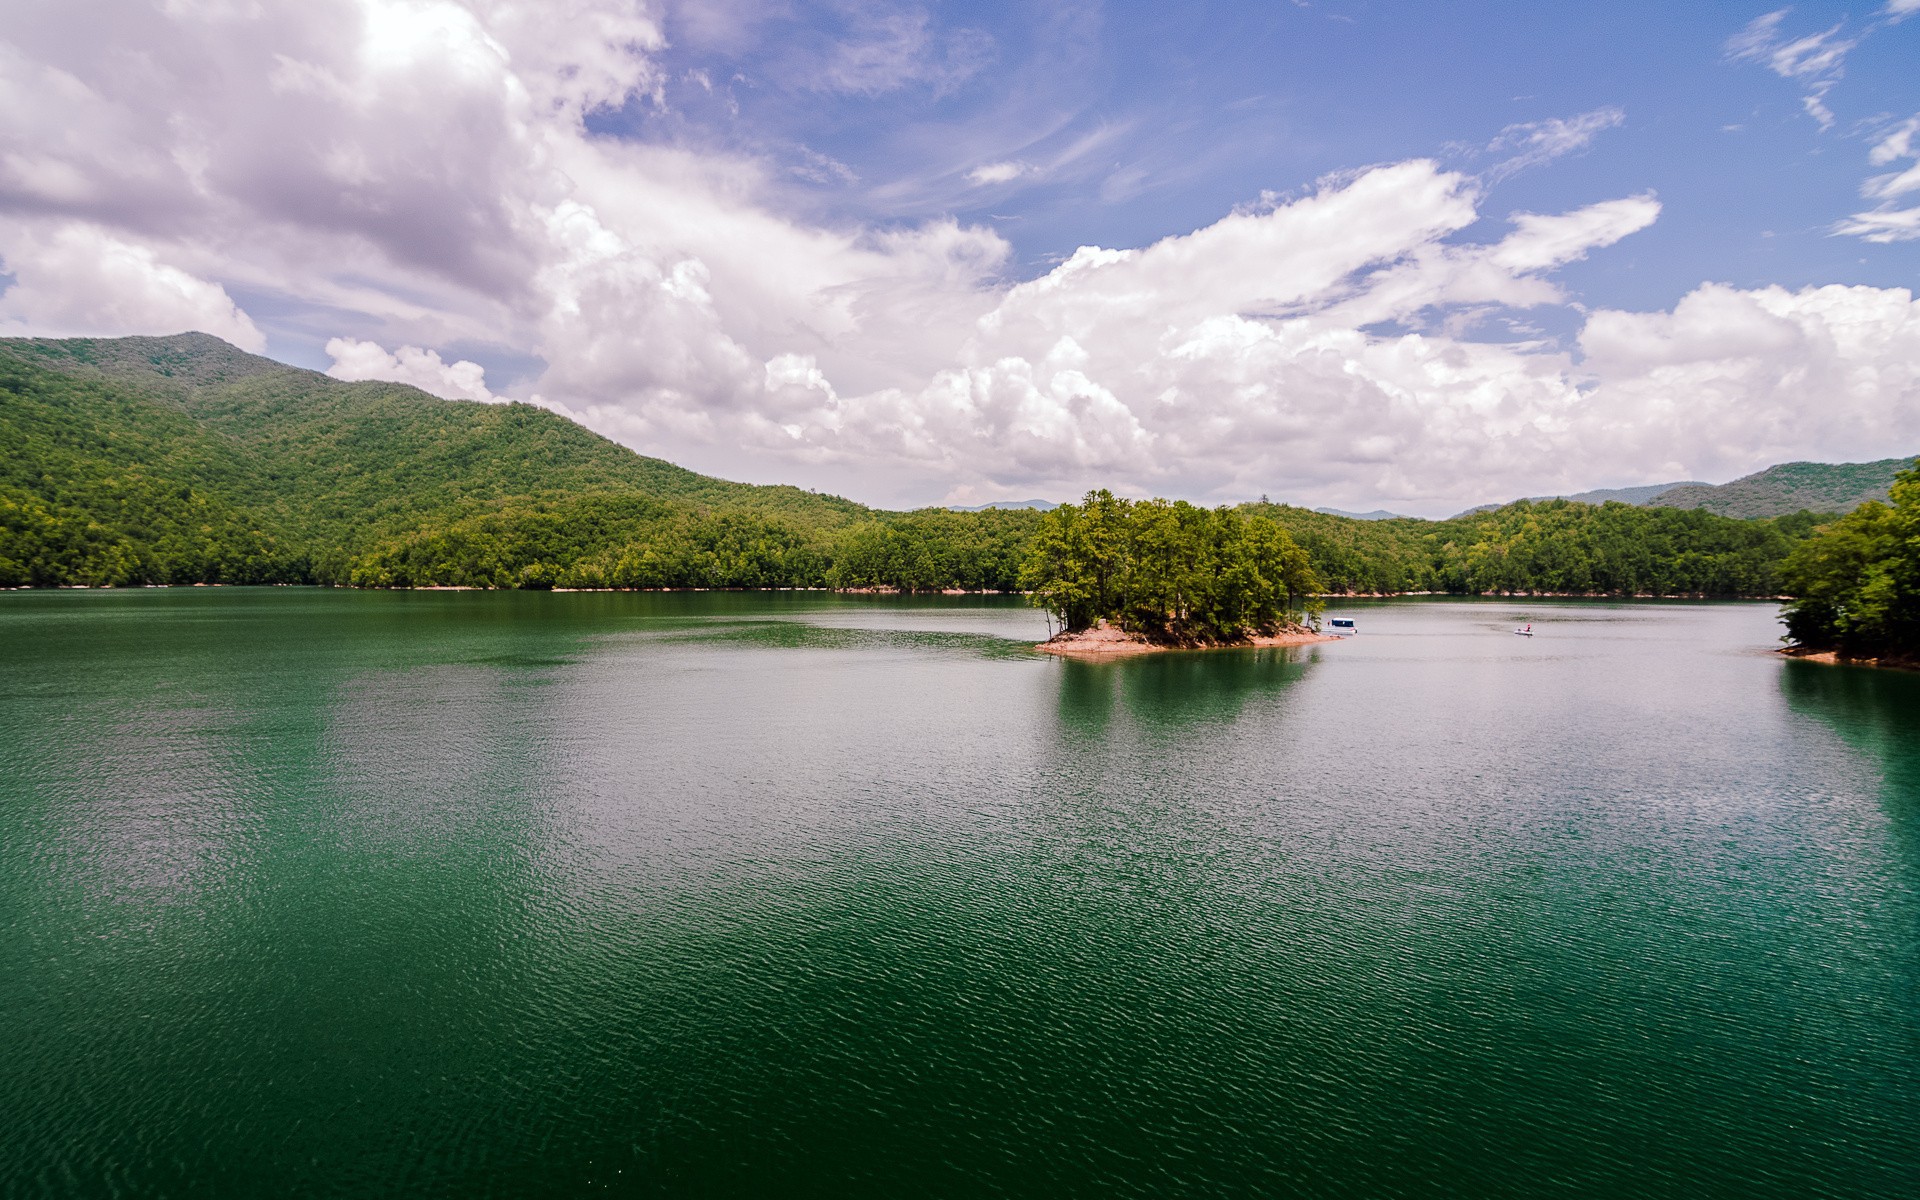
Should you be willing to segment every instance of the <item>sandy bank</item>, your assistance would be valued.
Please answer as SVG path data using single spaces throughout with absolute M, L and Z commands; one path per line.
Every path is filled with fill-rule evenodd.
M 1791 646 L 1776 650 L 1779 654 L 1802 661 L 1840 665 L 1887 668 L 1913 671 L 1920 670 L 1920 659 L 1897 658 L 1844 657 L 1835 650 L 1818 651 L 1803 647 Z
M 1290 630 L 1271 635 L 1258 635 L 1244 641 L 1207 646 L 1180 646 L 1152 642 L 1139 635 L 1126 632 L 1103 620 L 1090 629 L 1074 633 L 1063 633 L 1034 647 L 1044 653 L 1079 658 L 1106 659 L 1182 649 L 1289 646 L 1341 640 L 1335 637 L 1304 629 Z

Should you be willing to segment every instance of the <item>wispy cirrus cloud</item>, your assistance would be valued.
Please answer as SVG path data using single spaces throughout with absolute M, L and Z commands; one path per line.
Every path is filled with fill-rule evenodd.
M 794 82 L 813 91 L 879 96 L 915 86 L 942 92 L 967 80 L 993 58 L 995 41 L 983 31 L 968 27 L 942 28 L 928 9 L 914 5 L 849 2 L 830 7 L 839 9 L 840 27 L 810 40 L 803 53 L 787 60 Z
M 1802 105 L 1825 132 L 1834 126 L 1837 118 L 1825 100 L 1843 76 L 1846 57 L 1870 36 L 1920 10 L 1920 0 L 1889 0 L 1878 21 L 1853 38 L 1840 36 L 1844 23 L 1805 36 L 1791 37 L 1782 32 L 1790 9 L 1781 9 L 1756 19 L 1727 43 L 1727 55 L 1734 60 L 1760 63 L 1779 76 L 1803 86 Z M 1908 169 L 1872 175 L 1861 184 L 1862 198 L 1881 201 L 1875 208 L 1850 215 L 1830 225 L 1832 235 L 1857 237 L 1870 243 L 1885 244 L 1920 239 L 1920 207 L 1901 207 L 1901 198 L 1920 189 L 1920 152 L 1914 145 L 1920 133 L 1920 115 L 1887 127 L 1883 121 L 1862 122 L 1867 129 L 1881 125 L 1868 156 L 1870 165 L 1880 168 L 1907 158 L 1916 160 Z
M 1780 77 L 1796 82 L 1803 88 L 1802 107 L 1824 130 L 1833 127 L 1835 116 L 1825 103 L 1826 96 L 1843 77 L 1846 57 L 1859 43 L 1859 38 L 1841 37 L 1844 21 L 1820 32 L 1793 37 L 1784 34 L 1782 27 L 1791 10 L 1783 8 L 1756 18 L 1726 42 L 1725 51 L 1732 60 L 1759 63 Z
M 1486 173 L 1492 182 L 1504 179 L 1526 169 L 1587 148 L 1600 133 L 1625 123 L 1625 112 L 1617 106 L 1608 106 L 1568 118 L 1554 118 L 1508 126 L 1484 148 L 1487 154 L 1508 155 Z
M 1863 195 L 1872 198 L 1890 199 L 1920 189 L 1920 113 L 1896 125 L 1882 135 L 1869 153 L 1869 162 L 1875 166 L 1884 166 L 1905 158 L 1916 160 L 1916 165 L 1903 171 L 1870 178 L 1863 186 Z
M 1876 167 L 1895 165 L 1907 159 L 1911 164 L 1902 169 L 1871 176 L 1861 186 L 1863 198 L 1882 201 L 1874 209 L 1854 214 L 1834 225 L 1834 234 L 1857 236 L 1869 242 L 1882 244 L 1920 239 L 1920 205 L 1901 208 L 1904 198 L 1920 191 L 1920 113 L 1883 131 L 1868 154 L 1869 163 Z

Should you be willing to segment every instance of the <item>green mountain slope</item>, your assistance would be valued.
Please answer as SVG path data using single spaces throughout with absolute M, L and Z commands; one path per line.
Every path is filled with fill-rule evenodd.
M 194 393 L 186 408 L 205 428 L 228 437 L 264 470 L 276 510 L 304 509 L 311 528 L 332 533 L 355 523 L 390 531 L 413 523 L 422 514 L 452 509 L 471 513 L 512 498 L 593 494 L 634 494 L 706 507 L 748 510 L 821 527 L 839 526 L 868 511 L 854 502 L 786 486 L 763 487 L 718 480 L 629 450 L 550 411 L 525 404 L 489 405 L 442 400 L 411 388 L 385 383 L 343 383 L 310 373 L 288 370 Z
M 102 378 L 80 379 L 41 369 L 0 351 L 0 584 L 45 586 L 64 583 L 291 582 L 308 578 L 307 541 L 247 500 L 261 490 L 258 475 L 229 441 L 207 430 L 178 407 Z
M 497 510 L 545 506 L 584 497 L 645 498 L 683 510 L 747 513 L 804 531 L 836 529 L 871 515 L 858 503 L 787 486 L 763 487 L 720 480 L 632 452 L 544 408 L 442 400 L 405 385 L 345 382 L 250 355 L 204 333 L 162 338 L 0 340 L 0 536 L 8 539 L 0 574 L 9 583 L 265 582 L 306 578 L 345 579 L 352 556 L 407 532 Z
M 0 339 L 0 348 L 26 362 L 59 373 L 85 377 L 98 376 L 139 387 L 144 394 L 165 396 L 178 402 L 196 390 L 226 385 L 256 375 L 290 372 L 310 374 L 270 359 L 248 353 L 210 334 L 187 333 L 165 337 L 81 338 L 59 339 L 14 338 Z
M 864 505 L 787 486 L 763 487 L 714 479 L 627 449 L 547 410 L 523 404 L 489 405 L 443 400 L 405 385 L 345 382 L 248 354 L 204 333 L 162 338 L 80 339 L 0 339 L 0 354 L 78 382 L 109 383 L 185 414 L 207 432 L 219 435 L 253 467 L 248 497 L 294 527 L 335 536 L 352 527 L 398 528 L 424 513 L 453 508 L 467 511 L 513 498 L 630 492 L 697 505 L 773 513 L 809 526 L 835 527 L 865 515 Z
M 539 407 L 445 401 L 400 384 L 342 382 L 250 355 L 202 334 L 168 338 L 0 340 L 0 585 L 295 582 L 481 586 L 1014 588 L 1045 516 L 1036 510 L 877 512 L 835 496 L 722 481 L 635 453 Z M 1749 522 L 1702 510 L 1526 501 L 1441 522 L 1395 517 L 1369 521 L 1266 502 L 1241 508 L 1276 522 L 1307 554 L 1314 572 L 1332 592 L 1578 592 L 1600 594 L 1771 594 L 1779 589 L 1777 564 L 1814 526 L 1810 514 Z
M 1777 517 L 1804 510 L 1826 513 L 1845 513 L 1870 500 L 1886 501 L 1896 474 L 1913 463 L 1912 458 L 1898 458 L 1866 463 L 1829 464 L 1798 462 L 1777 465 L 1722 485 L 1684 485 L 1673 487 L 1644 502 L 1652 506 L 1703 510 L 1738 518 Z

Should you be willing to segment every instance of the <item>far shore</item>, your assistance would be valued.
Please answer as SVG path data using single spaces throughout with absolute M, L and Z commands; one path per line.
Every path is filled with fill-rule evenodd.
M 956 588 L 906 589 L 883 586 L 837 588 L 825 586 L 719 586 L 495 588 L 471 585 L 371 585 L 302 583 L 255 583 L 249 584 L 196 582 L 172 584 L 140 583 L 116 585 L 63 584 L 48 586 L 21 585 L 0 586 L 0 591 L 120 591 L 199 588 L 268 587 L 382 591 L 549 591 L 558 593 L 591 592 L 809 592 L 851 595 L 899 596 L 966 596 L 1031 595 L 1022 591 Z M 1425 591 L 1320 593 L 1316 598 L 1332 603 L 1361 600 L 1436 597 L 1469 600 L 1499 600 L 1554 599 L 1609 601 L 1630 600 L 1702 600 L 1781 603 L 1793 599 L 1787 596 L 1750 596 L 1703 593 L 1599 593 L 1515 592 L 1455 593 Z
M 1103 620 L 1090 629 L 1058 635 L 1035 646 L 1039 652 L 1066 657 L 1101 660 L 1178 650 L 1271 647 L 1291 646 L 1336 641 L 1340 638 L 1306 629 L 1294 629 L 1267 635 L 1255 635 L 1240 641 L 1194 645 L 1183 645 L 1154 642 L 1140 635 L 1124 631 Z

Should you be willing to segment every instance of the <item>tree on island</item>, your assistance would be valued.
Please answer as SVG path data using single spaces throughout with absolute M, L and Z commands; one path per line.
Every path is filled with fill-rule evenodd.
M 1154 642 L 1186 646 L 1230 642 L 1291 627 L 1322 606 L 1316 595 L 1323 589 L 1305 553 L 1274 520 L 1233 508 L 1204 509 L 1182 501 L 1127 501 L 1103 489 L 1089 492 L 1080 504 L 1061 505 L 1039 519 L 1022 578 L 1037 604 L 1047 609 L 1072 634 L 1103 620 Z
M 1782 566 L 1781 575 L 1794 599 L 1783 613 L 1790 641 L 1809 651 L 1834 651 L 1844 658 L 1887 659 L 1920 664 L 1920 466 L 1920 461 L 1898 475 L 1891 489 L 1891 505 L 1869 502 L 1817 532 L 1794 549 Z

